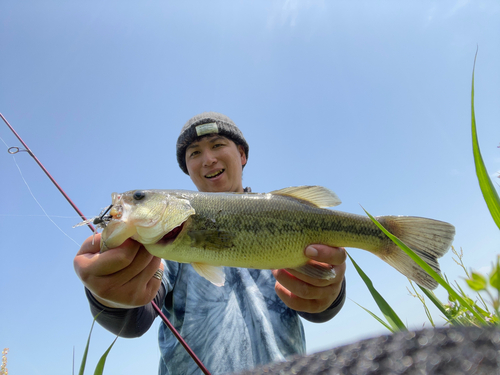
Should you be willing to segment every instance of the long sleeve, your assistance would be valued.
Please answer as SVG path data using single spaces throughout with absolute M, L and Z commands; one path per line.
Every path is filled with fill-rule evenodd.
M 97 318 L 97 322 L 107 330 L 121 337 L 132 338 L 142 336 L 151 326 L 158 313 L 153 308 L 151 303 L 141 307 L 129 309 L 111 308 L 105 306 L 98 302 L 89 290 L 85 287 L 85 292 L 89 302 L 92 315 Z M 163 283 L 153 301 L 159 306 L 163 303 L 166 293 Z
M 320 313 L 315 313 L 297 312 L 301 317 L 311 322 L 318 323 L 322 323 L 328 321 L 334 317 L 340 311 L 344 304 L 346 297 L 346 279 L 344 278 L 342 283 L 341 290 L 339 294 L 336 299 L 329 308 L 324 311 Z

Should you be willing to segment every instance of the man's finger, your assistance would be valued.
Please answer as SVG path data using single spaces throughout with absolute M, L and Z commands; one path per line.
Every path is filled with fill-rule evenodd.
M 298 297 L 305 299 L 322 299 L 327 298 L 334 293 L 334 287 L 329 284 L 327 284 L 320 286 L 313 284 L 304 281 L 288 272 L 293 270 L 277 270 L 273 273 L 276 279 L 282 286 L 291 291 Z
M 95 276 L 102 276 L 109 275 L 124 269 L 130 265 L 134 260 L 141 246 L 138 242 L 129 239 L 117 248 L 111 249 L 103 253 L 99 253 L 97 249 L 96 244 L 92 245 L 89 239 L 84 244 L 75 258 L 74 265 L 78 275 L 81 277 L 87 274 Z M 96 236 L 96 242 L 100 239 Z
M 311 259 L 316 260 L 316 261 L 333 265 L 339 265 L 345 263 L 347 256 L 344 248 L 336 247 L 332 247 L 324 245 L 318 244 L 314 244 L 306 247 L 304 254 Z
M 290 308 L 297 311 L 301 311 L 311 313 L 317 313 L 325 310 L 329 305 L 328 303 L 324 304 L 324 300 L 318 299 L 306 299 L 299 297 L 287 289 L 282 285 L 276 281 L 275 288 L 276 293 L 281 300 Z
M 149 274 L 152 270 L 154 271 L 147 285 L 148 290 L 149 289 L 153 289 L 157 291 L 162 281 L 163 274 L 164 270 L 164 265 L 160 258 L 155 257 L 151 262 L 148 268 Z
M 300 270 L 292 269 L 286 269 L 287 272 L 292 275 L 296 278 L 301 280 L 309 284 L 319 287 L 324 287 L 333 284 L 337 283 L 339 279 L 341 279 L 338 275 L 337 271 L 333 265 L 336 276 L 334 278 L 324 279 L 314 277 L 308 275 L 304 273 Z M 331 273 L 332 266 L 328 264 L 316 262 L 312 260 L 307 263 L 310 264 L 314 264 L 315 267 L 320 267 L 324 268 Z

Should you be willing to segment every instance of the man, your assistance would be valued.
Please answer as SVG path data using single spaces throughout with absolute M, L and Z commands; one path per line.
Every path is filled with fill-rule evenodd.
M 323 322 L 332 318 L 341 308 L 345 299 L 345 250 L 318 244 L 306 247 L 305 254 L 316 264 L 335 269 L 336 277 L 330 280 L 316 279 L 294 270 L 259 270 L 224 267 L 226 285 L 217 287 L 198 275 L 190 265 L 161 260 L 152 256 L 138 243 L 130 239 L 120 246 L 99 254 L 99 236 L 93 246 L 91 237 L 84 242 L 74 261 L 75 269 L 85 286 L 94 316 L 101 311 L 97 321 L 109 330 L 124 337 L 138 337 L 148 330 L 156 316 L 150 302 L 154 300 L 213 375 L 240 371 L 271 362 L 283 360 L 289 355 L 305 353 L 305 343 L 303 329 L 299 316 L 314 322 Z M 244 193 L 242 182 L 242 171 L 247 162 L 249 147 L 242 133 L 229 118 L 221 114 L 209 112 L 191 118 L 183 127 L 177 142 L 177 158 L 180 168 L 189 175 L 199 191 Z M 196 365 L 163 323 L 158 331 L 161 356 L 159 374 L 184 374 L 199 373 Z

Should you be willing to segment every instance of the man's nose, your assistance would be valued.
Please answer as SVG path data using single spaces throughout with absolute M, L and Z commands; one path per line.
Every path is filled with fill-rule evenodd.
M 205 166 L 209 166 L 215 164 L 217 161 L 217 159 L 213 153 L 209 151 L 206 151 L 203 156 L 204 157 L 203 161 L 203 165 Z

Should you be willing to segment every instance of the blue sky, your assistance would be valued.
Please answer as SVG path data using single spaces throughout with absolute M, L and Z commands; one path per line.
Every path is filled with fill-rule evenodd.
M 362 214 L 361 205 L 374 215 L 416 215 L 447 221 L 456 226 L 455 248 L 463 248 L 466 266 L 485 271 L 500 252 L 500 236 L 486 208 L 475 177 L 470 137 L 470 91 L 474 54 L 479 46 L 476 70 L 476 116 L 481 149 L 487 167 L 495 181 L 500 162 L 500 6 L 498 1 L 270 1 L 140 1 L 66 1 L 3 1 L 0 6 L 0 111 L 88 218 L 109 204 L 111 193 L 141 188 L 195 189 L 188 177 L 177 167 L 174 144 L 183 124 L 193 115 L 210 110 L 221 112 L 236 121 L 250 145 L 249 162 L 244 172 L 244 184 L 259 193 L 296 185 L 323 185 L 335 191 L 344 203 L 336 209 Z M 79 363 L 92 320 L 81 284 L 71 265 L 79 244 L 91 233 L 85 228 L 71 229 L 80 220 L 27 153 L 10 156 L 1 142 L 0 229 L 1 270 L 0 349 L 9 347 L 8 369 L 15 374 L 67 374 L 71 372 L 73 346 Z M 347 263 L 348 301 L 338 317 L 322 325 L 305 323 L 309 353 L 388 332 L 354 302 L 376 312 L 375 305 L 351 263 Z M 408 280 L 372 255 L 357 249 L 347 249 L 410 328 L 429 327 L 421 303 L 408 294 Z M 159 356 L 156 337 L 158 322 L 145 336 L 134 340 L 118 339 L 106 366 L 108 374 L 156 373 Z M 88 374 L 114 337 L 96 326 L 90 349 Z M 445 274 L 463 284 L 461 271 L 448 253 L 440 262 Z M 0 136 L 8 147 L 21 145 L 4 124 L 0 122 Z M 71 239 L 64 235 L 44 214 L 22 180 L 16 162 L 33 193 L 50 217 Z M 439 322 L 439 312 L 431 310 Z

